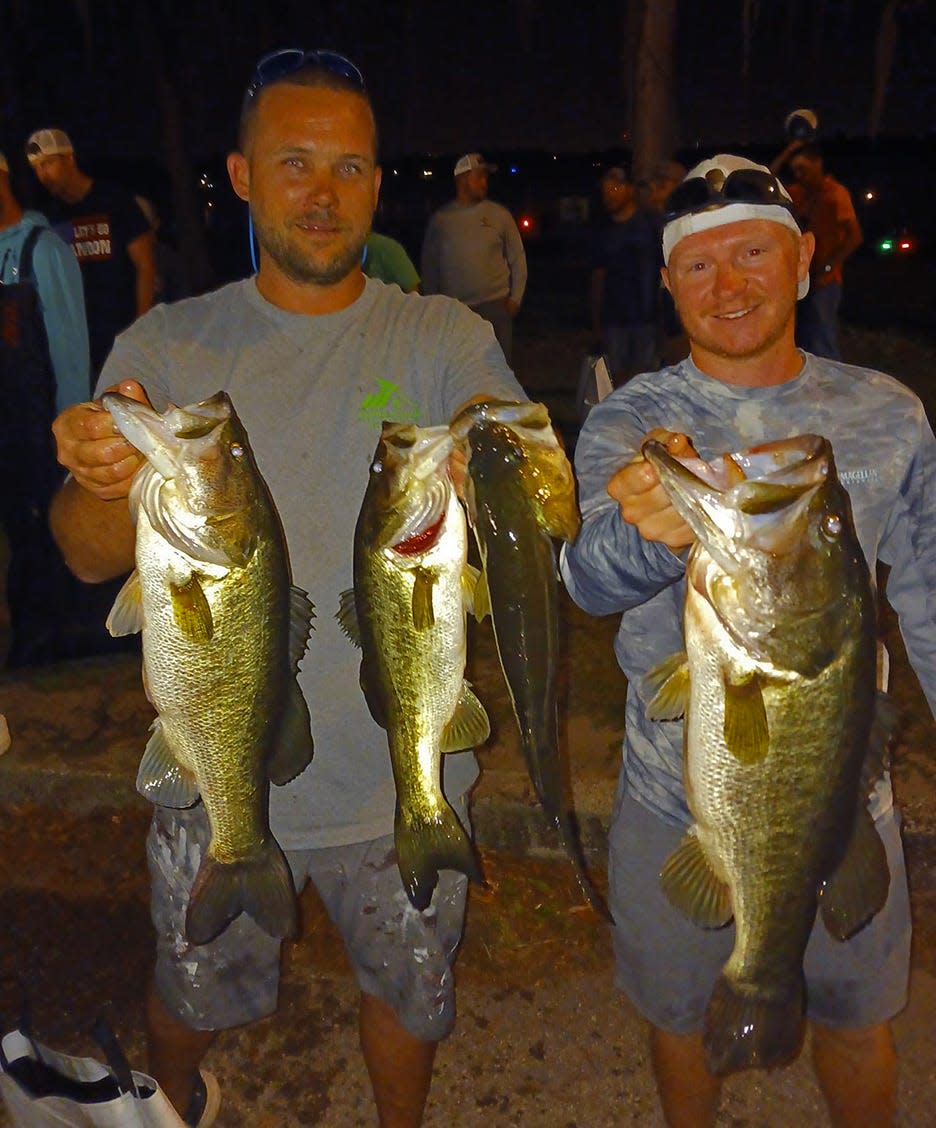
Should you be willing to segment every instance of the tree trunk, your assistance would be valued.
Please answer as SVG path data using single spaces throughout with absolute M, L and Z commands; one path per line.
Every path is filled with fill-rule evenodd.
M 633 178 L 637 181 L 649 178 L 660 161 L 671 157 L 675 146 L 675 98 L 673 58 L 677 0 L 644 0 L 639 47 L 636 54 L 633 111 Z

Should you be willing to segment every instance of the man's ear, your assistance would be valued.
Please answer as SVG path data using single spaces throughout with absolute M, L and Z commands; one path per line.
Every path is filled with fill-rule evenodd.
M 809 276 L 809 269 L 815 250 L 815 235 L 810 230 L 800 234 L 798 250 L 798 266 L 797 275 L 798 281 L 802 281 Z
M 230 152 L 227 158 L 227 171 L 234 191 L 238 197 L 246 202 L 249 198 L 249 166 L 246 158 L 241 152 Z
M 667 291 L 672 295 L 672 288 L 670 284 L 670 278 L 668 268 L 664 266 L 660 270 L 660 274 L 662 282 Z

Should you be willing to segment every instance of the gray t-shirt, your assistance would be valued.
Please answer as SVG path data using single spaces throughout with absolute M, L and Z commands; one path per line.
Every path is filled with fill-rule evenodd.
M 901 383 L 883 374 L 804 354 L 805 364 L 796 379 L 770 388 L 737 388 L 705 375 L 689 359 L 659 372 L 636 376 L 590 411 L 574 452 L 584 524 L 574 545 L 563 547 L 561 573 L 572 598 L 587 612 L 598 615 L 623 612 L 615 643 L 616 658 L 628 679 L 623 769 L 629 793 L 672 824 L 689 822 L 682 777 L 683 723 L 648 721 L 640 685 L 642 676 L 667 656 L 682 649 L 683 562 L 665 546 L 644 540 L 622 517 L 606 488 L 611 475 L 637 455 L 643 435 L 656 426 L 689 435 L 698 453 L 706 460 L 759 443 L 806 433 L 824 434 L 832 443 L 838 476 L 850 495 L 856 531 L 867 560 L 891 565 L 886 597 L 897 612 L 908 655 L 932 709 L 936 712 L 936 442 L 919 398 Z M 892 803 L 888 782 L 878 788 L 875 814 Z
M 485 199 L 475 204 L 465 205 L 452 201 L 442 207 L 429 218 L 423 243 L 421 262 L 422 286 L 424 294 L 445 294 L 473 306 L 510 297 L 519 305 L 522 301 L 527 283 L 527 261 L 521 236 L 511 213 L 499 203 Z
M 288 786 L 271 788 L 271 824 L 279 842 L 286 850 L 338 845 L 378 838 L 392 831 L 395 799 L 386 735 L 370 718 L 358 681 L 360 656 L 334 620 L 340 593 L 352 586 L 353 533 L 383 419 L 428 425 L 445 423 L 467 399 L 479 394 L 514 400 L 527 398 L 507 366 L 489 324 L 452 299 L 402 294 L 398 288 L 369 278 L 362 296 L 349 307 L 333 314 L 310 316 L 285 312 L 262 298 L 251 278 L 200 297 L 155 308 L 119 336 L 99 382 L 99 390 L 130 377 L 141 381 L 157 409 L 199 401 L 222 389 L 228 391 L 277 506 L 286 534 L 294 583 L 307 590 L 316 610 L 314 630 L 298 677 L 310 709 L 316 751 L 310 767 Z M 475 756 L 470 752 L 445 757 L 444 790 L 452 800 L 469 787 L 478 773 Z

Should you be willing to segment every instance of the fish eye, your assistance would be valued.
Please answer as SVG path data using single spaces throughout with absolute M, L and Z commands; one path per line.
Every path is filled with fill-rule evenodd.
M 833 513 L 824 516 L 821 523 L 822 532 L 830 539 L 837 539 L 840 535 L 842 531 L 843 525 L 842 519 L 840 515 Z
M 238 461 L 242 460 L 245 456 L 245 448 L 239 443 L 233 443 L 230 447 L 231 456 Z

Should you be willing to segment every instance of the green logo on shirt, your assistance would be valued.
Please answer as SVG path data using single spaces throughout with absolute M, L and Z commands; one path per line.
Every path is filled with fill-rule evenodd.
M 421 409 L 419 404 L 402 394 L 397 384 L 389 380 L 378 378 L 378 390 L 364 397 L 360 406 L 358 418 L 372 427 L 379 428 L 384 419 L 396 422 L 418 423 L 421 416 Z

